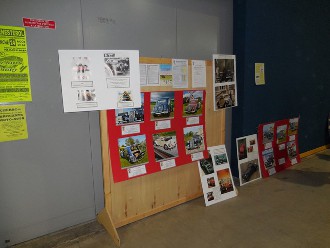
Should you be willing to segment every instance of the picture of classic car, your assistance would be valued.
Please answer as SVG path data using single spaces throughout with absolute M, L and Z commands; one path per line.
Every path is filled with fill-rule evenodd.
M 196 135 L 192 135 L 194 136 L 189 140 L 186 143 L 186 148 L 189 150 L 196 149 L 200 148 L 200 147 L 203 143 L 203 137 L 197 134 Z
M 135 163 L 141 159 L 144 156 L 144 152 L 141 151 L 138 145 L 130 145 L 132 146 L 128 146 L 121 148 L 120 152 L 120 156 L 125 159 L 126 159 L 131 163 Z
M 161 98 L 156 101 L 156 105 L 154 107 L 152 111 L 152 115 L 155 117 L 166 116 L 164 117 L 169 117 L 171 112 L 173 112 L 173 107 L 171 103 L 171 99 L 168 97 L 163 97 L 165 98 Z
M 123 112 L 125 113 L 118 113 L 118 115 L 116 117 L 116 123 L 119 124 L 128 123 L 129 121 L 129 116 L 128 112 Z
M 247 168 L 242 174 L 242 179 L 246 182 L 248 182 L 253 174 L 258 170 L 258 165 L 255 163 L 249 163 L 248 167 Z
M 265 167 L 268 168 L 273 166 L 274 164 L 274 157 L 273 156 L 269 156 L 266 160 L 265 163 Z
M 273 132 L 269 130 L 267 132 L 266 130 L 263 134 L 264 139 L 271 140 L 273 139 Z
M 226 155 L 227 154 L 222 154 L 218 155 L 215 155 L 214 157 L 216 165 L 220 165 L 228 162 Z
M 154 145 L 162 147 L 166 150 L 169 150 L 175 148 L 177 144 L 176 145 L 176 141 L 173 137 L 169 136 L 161 136 L 155 140 L 154 141 Z
M 203 159 L 199 161 L 200 167 L 202 169 L 206 176 L 207 175 L 215 172 L 214 171 L 214 170 L 212 162 L 210 162 L 210 161 L 206 159 Z

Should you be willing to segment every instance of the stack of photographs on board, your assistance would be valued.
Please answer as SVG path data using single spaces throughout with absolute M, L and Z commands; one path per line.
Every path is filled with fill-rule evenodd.
M 206 148 L 205 121 L 205 91 L 201 90 L 191 90 L 189 91 L 175 91 L 147 92 L 141 93 L 141 107 L 109 110 L 107 112 L 110 157 L 114 180 L 114 182 L 118 182 L 122 181 L 189 163 L 204 158 L 207 154 Z
M 236 59 L 235 55 L 223 55 L 213 54 L 213 91 L 214 109 L 215 111 L 226 108 L 234 107 L 238 105 L 237 100 L 237 94 L 236 71 Z
M 239 173 L 239 178 L 241 186 L 247 183 L 257 180 L 261 178 L 261 173 L 260 168 L 258 148 L 257 139 L 257 135 L 255 134 L 236 139 L 237 153 Z
M 237 194 L 229 165 L 226 149 L 224 145 L 208 147 L 208 157 L 199 161 L 199 169 L 204 197 L 205 205 L 208 206 L 231 198 L 237 196 Z
M 259 125 L 258 130 L 258 137 L 259 155 L 261 167 L 262 175 L 263 177 L 267 177 L 285 169 L 292 165 L 300 162 L 300 157 L 298 149 L 298 130 L 299 118 L 286 119 L 277 121 L 272 123 L 268 123 Z

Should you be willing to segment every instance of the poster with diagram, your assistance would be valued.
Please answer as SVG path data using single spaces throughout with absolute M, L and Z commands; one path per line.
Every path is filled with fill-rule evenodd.
M 238 106 L 237 99 L 237 93 L 236 70 L 236 55 L 225 55 L 213 54 L 213 91 L 214 109 L 215 111 L 226 108 Z
M 258 138 L 259 156 L 262 175 L 263 177 L 267 177 L 272 175 L 285 169 L 295 164 L 300 162 L 300 158 L 298 146 L 298 131 L 299 117 L 295 117 L 297 118 L 285 119 L 270 123 L 260 124 L 258 128 Z
M 139 52 L 135 50 L 59 50 L 59 60 L 62 90 L 64 112 L 73 112 L 99 110 L 111 109 L 132 108 L 140 107 L 141 103 L 140 94 L 140 81 L 139 58 Z
M 186 91 L 156 91 L 154 92 L 141 92 L 141 106 L 137 108 L 128 108 L 112 110 L 107 111 L 108 136 L 110 160 L 114 182 L 119 182 L 154 173 L 193 162 L 207 157 L 207 148 L 205 126 L 205 109 L 201 107 L 196 117 L 192 112 L 191 116 L 184 116 L 182 112 Z M 196 96 L 201 106 L 205 106 L 206 91 L 197 91 Z M 217 157 L 217 161 L 223 161 Z M 195 118 L 193 121 L 189 118 Z
M 224 145 L 208 147 L 208 156 L 203 159 L 199 160 L 198 165 L 201 181 L 205 203 L 206 207 L 214 204 L 231 198 L 237 196 L 237 194 L 229 165 L 226 149 Z
M 261 173 L 259 159 L 257 135 L 253 134 L 248 136 L 242 137 L 236 139 L 237 154 L 238 162 L 239 175 L 240 185 L 243 185 L 259 179 L 261 178 Z

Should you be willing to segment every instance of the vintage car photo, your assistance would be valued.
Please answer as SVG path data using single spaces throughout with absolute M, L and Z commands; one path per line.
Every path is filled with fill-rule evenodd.
M 117 109 L 115 110 L 116 120 L 116 125 L 122 125 L 136 123 L 143 122 L 144 120 L 144 93 L 141 93 L 141 107 L 139 108 L 131 108 Z
M 255 160 L 248 161 L 244 163 L 240 164 L 240 169 L 241 183 L 243 184 L 252 181 L 261 177 L 260 171 L 259 170 L 258 159 L 253 159 Z
M 175 117 L 174 116 L 174 92 L 152 92 L 151 95 L 150 107 L 151 115 L 151 120 L 166 119 Z
M 269 124 L 265 125 L 263 127 L 263 144 L 265 144 L 273 141 L 274 137 L 274 123 Z
M 234 189 L 233 183 L 231 179 L 231 176 L 229 168 L 228 168 L 221 170 L 217 171 L 217 174 L 219 182 L 221 194 L 224 194 L 233 191 Z
M 144 135 L 137 135 L 139 136 L 134 136 L 123 138 L 118 139 L 118 146 L 120 157 L 120 164 L 122 169 L 124 169 L 130 167 L 148 163 L 148 157 L 146 143 L 146 136 Z
M 176 136 L 176 131 L 171 131 L 173 132 L 165 132 L 161 133 L 153 134 L 153 143 L 155 158 L 156 161 L 160 161 L 177 157 L 178 156 L 178 152 Z
M 203 105 L 203 91 L 184 91 L 183 94 L 183 116 L 195 116 L 202 115 L 203 111 L 202 109 Z
M 191 154 L 197 152 L 202 151 L 205 149 L 204 138 L 203 126 L 201 124 L 200 126 L 196 126 L 184 128 L 184 137 L 186 152 L 186 154 Z

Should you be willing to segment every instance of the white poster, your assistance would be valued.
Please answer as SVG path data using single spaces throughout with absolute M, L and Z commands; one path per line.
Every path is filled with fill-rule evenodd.
M 213 88 L 214 110 L 216 111 L 225 108 L 234 107 L 238 105 L 237 100 L 237 94 L 236 71 L 236 60 L 235 55 L 223 55 L 213 54 Z
M 74 112 L 111 109 L 141 107 L 140 84 L 139 51 L 133 50 L 59 50 L 59 59 L 63 100 L 64 112 Z
M 195 88 L 202 87 L 206 87 L 206 64 L 204 60 L 192 60 L 192 87 Z
M 250 135 L 236 139 L 237 151 L 239 174 L 240 186 L 245 184 L 261 178 L 260 164 L 259 162 L 257 134 Z
M 173 88 L 188 88 L 188 60 L 184 59 L 173 59 L 172 62 L 173 83 Z
M 228 199 L 237 196 L 236 188 L 235 188 L 232 176 L 229 165 L 226 149 L 224 145 L 219 145 L 221 146 L 208 147 L 209 157 L 199 161 L 199 169 L 201 180 L 204 197 L 206 206 L 208 206 Z

